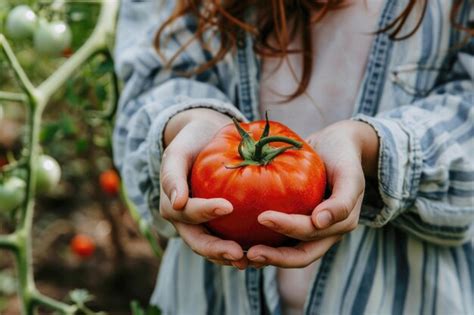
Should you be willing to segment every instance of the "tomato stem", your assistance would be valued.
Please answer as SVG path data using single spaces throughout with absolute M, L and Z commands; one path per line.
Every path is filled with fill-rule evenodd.
M 291 138 L 277 135 L 269 136 L 270 130 L 270 125 L 267 113 L 266 114 L 266 123 L 262 134 L 259 140 L 255 141 L 243 127 L 238 122 L 234 117 L 233 121 L 242 139 L 238 147 L 239 156 L 244 160 L 237 165 L 225 166 L 229 169 L 233 169 L 251 165 L 268 165 L 274 158 L 290 149 L 300 149 L 303 145 L 303 143 Z M 276 148 L 268 145 L 273 142 L 288 143 L 290 146 Z

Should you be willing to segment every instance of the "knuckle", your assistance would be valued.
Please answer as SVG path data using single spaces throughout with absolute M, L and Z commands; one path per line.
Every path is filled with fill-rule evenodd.
M 174 176 L 172 172 L 165 170 L 163 170 L 162 175 L 161 173 L 160 180 L 161 184 L 164 189 L 169 188 L 173 185 L 174 181 Z
M 313 230 L 311 234 L 306 237 L 307 238 L 303 240 L 305 241 L 310 241 L 315 240 L 320 238 L 321 232 L 317 230 Z
M 216 253 L 216 250 L 215 245 L 216 241 L 214 240 L 208 240 L 203 244 L 202 251 L 208 257 L 210 257 L 214 259 L 221 259 L 220 255 Z
M 164 209 L 164 207 L 160 207 L 159 211 L 162 218 L 166 220 L 170 220 L 171 218 L 171 216 L 169 212 Z
M 357 220 L 351 220 L 351 221 L 348 226 L 348 232 L 355 230 L 358 226 L 358 224 Z
M 297 268 L 304 268 L 308 266 L 312 263 L 312 259 L 311 261 L 310 259 L 306 257 L 301 260 L 297 262 L 296 262 L 294 266 Z
M 352 204 L 347 200 L 345 200 L 341 202 L 340 211 L 342 218 L 348 218 L 352 210 Z

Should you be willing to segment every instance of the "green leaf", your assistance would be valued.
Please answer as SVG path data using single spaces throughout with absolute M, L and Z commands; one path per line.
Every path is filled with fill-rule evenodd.
M 94 299 L 93 297 L 87 290 L 83 289 L 75 289 L 69 293 L 69 299 L 74 303 L 78 305 L 83 305 L 93 300 Z
M 149 305 L 146 309 L 142 308 L 138 302 L 139 301 L 133 300 L 130 305 L 132 311 L 132 315 L 161 315 L 161 311 L 160 310 L 157 306 Z
M 87 150 L 89 146 L 88 140 L 85 138 L 80 138 L 79 140 L 78 138 L 75 144 L 76 150 L 77 155 L 78 154 L 80 154 L 86 151 L 88 151 Z
M 95 93 L 100 102 L 103 103 L 107 98 L 107 91 L 104 85 L 100 84 L 97 84 L 95 88 Z
M 41 130 L 40 133 L 40 142 L 43 143 L 50 143 L 54 138 L 61 128 L 58 123 L 54 122 L 50 123 L 48 123 L 43 125 Z
M 75 80 L 73 79 L 69 79 L 66 84 L 66 88 L 65 97 L 67 101 L 70 105 L 74 107 L 78 107 L 81 105 L 81 101 L 74 89 L 76 84 Z
M 145 315 L 144 311 L 139 304 L 138 301 L 134 300 L 135 301 L 132 301 L 130 306 L 131 306 L 132 315 Z
M 60 123 L 61 130 L 65 136 L 69 136 L 74 135 L 77 133 L 77 130 L 75 125 L 74 122 L 70 116 L 68 116 L 64 115 L 61 119 L 59 123 Z
M 111 72 L 114 71 L 114 65 L 111 59 L 109 58 L 107 58 L 99 64 L 99 65 L 94 71 L 96 75 L 101 76 L 103 75 Z

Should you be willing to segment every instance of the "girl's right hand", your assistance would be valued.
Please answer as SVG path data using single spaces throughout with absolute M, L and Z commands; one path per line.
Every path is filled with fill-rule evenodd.
M 214 111 L 203 109 L 187 110 L 188 113 L 194 111 L 192 116 L 186 112 L 177 115 L 171 119 L 166 128 L 165 135 L 165 144 L 169 141 L 162 158 L 160 181 L 161 186 L 160 211 L 161 216 L 172 223 L 183 240 L 194 252 L 217 264 L 232 265 L 240 269 L 246 269 L 248 261 L 240 245 L 233 241 L 223 240 L 210 234 L 202 223 L 233 212 L 233 207 L 230 202 L 222 198 L 206 199 L 189 197 L 188 176 L 195 158 L 207 143 L 211 141 L 217 131 L 224 125 L 231 122 L 229 118 Z

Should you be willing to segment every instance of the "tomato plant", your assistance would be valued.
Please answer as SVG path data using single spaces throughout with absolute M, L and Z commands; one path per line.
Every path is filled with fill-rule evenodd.
M 275 232 L 258 223 L 257 216 L 265 210 L 274 210 L 292 214 L 309 214 L 322 201 L 326 185 L 326 176 L 324 164 L 315 151 L 295 133 L 285 126 L 276 122 L 271 122 L 267 120 L 240 125 L 237 121 L 223 128 L 209 144 L 199 154 L 194 164 L 191 175 L 192 196 L 204 198 L 225 198 L 232 203 L 234 210 L 231 214 L 209 221 L 206 226 L 217 235 L 225 239 L 235 240 L 245 248 L 258 244 L 279 246 L 291 241 L 285 236 Z
M 70 245 L 71 249 L 74 253 L 80 257 L 85 258 L 92 256 L 96 248 L 94 240 L 90 237 L 86 235 L 82 234 L 78 234 L 72 239 Z
M 111 169 L 112 170 L 108 170 L 101 173 L 100 176 L 99 180 L 101 188 L 105 193 L 111 196 L 117 196 L 120 190 L 120 179 L 116 171 Z
M 7 18 L 6 25 L 6 29 L 8 36 L 14 39 L 24 39 L 32 36 L 37 24 L 37 17 L 35 13 L 29 6 L 23 5 L 19 5 L 12 9 L 9 14 Z
M 42 54 L 54 56 L 58 56 L 62 54 L 65 49 L 69 48 L 71 44 L 72 36 L 71 31 L 68 25 L 63 21 L 58 21 L 48 22 L 44 20 L 40 20 L 36 29 L 34 33 L 34 47 L 36 51 Z
M 41 155 L 37 157 L 36 178 L 36 189 L 38 193 L 50 193 L 57 185 L 61 177 L 61 169 L 59 163 L 53 158 L 47 155 Z
M 11 211 L 19 207 L 24 200 L 26 194 L 25 193 L 26 185 L 25 181 L 17 177 L 11 177 L 6 179 L 3 183 L 0 183 L 0 212 L 6 213 Z
M 57 162 L 50 157 L 42 155 L 40 146 L 42 122 L 47 105 L 58 100 L 54 98 L 63 86 L 83 69 L 88 67 L 99 56 L 106 59 L 111 63 L 111 41 L 113 37 L 118 6 L 118 0 L 100 1 L 98 21 L 89 33 L 84 33 L 83 41 L 78 41 L 72 49 L 81 51 L 62 63 L 55 63 L 28 50 L 27 42 L 13 41 L 13 47 L 4 35 L 0 33 L 0 81 L 2 89 L 0 93 L 1 109 L 5 103 L 11 105 L 23 105 L 18 112 L 24 113 L 25 127 L 21 135 L 23 147 L 16 152 L 11 152 L 11 162 L 0 169 L 0 196 L 4 199 L 0 201 L 1 210 L 18 209 L 15 216 L 9 216 L 8 229 L 0 237 L 0 248 L 12 251 L 18 275 L 16 288 L 18 304 L 22 306 L 22 314 L 36 314 L 38 308 L 47 309 L 59 314 L 98 314 L 85 307 L 85 299 L 72 299 L 70 304 L 59 301 L 45 295 L 37 287 L 35 281 L 32 244 L 34 240 L 32 236 L 34 225 L 36 193 L 52 191 L 60 179 L 61 172 Z M 77 5 L 67 1 L 40 1 L 35 6 L 41 17 L 41 22 L 28 7 L 23 6 L 15 8 L 9 13 L 5 25 L 5 29 L 11 39 L 25 38 L 33 34 L 33 39 L 36 52 L 48 55 L 59 55 L 71 45 L 72 38 L 69 25 L 58 19 L 70 20 L 66 9 Z M 112 119 L 118 93 L 118 87 L 115 75 L 108 72 L 111 89 L 114 95 L 111 99 L 110 112 L 102 113 L 102 108 L 89 116 L 100 122 Z M 49 72 L 45 71 L 45 76 L 35 76 L 36 73 L 26 73 L 23 62 L 15 55 L 14 47 L 30 56 L 29 65 L 43 69 L 43 64 L 53 65 L 56 69 Z M 87 255 L 93 251 L 84 240 L 79 245 L 81 255 Z M 3 23 L 3 12 L 0 12 L 0 19 Z M 64 152 L 71 148 L 61 146 Z M 0 3 L 1 8 L 10 7 Z M 46 18 L 54 20 L 47 23 Z

